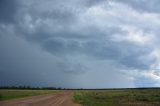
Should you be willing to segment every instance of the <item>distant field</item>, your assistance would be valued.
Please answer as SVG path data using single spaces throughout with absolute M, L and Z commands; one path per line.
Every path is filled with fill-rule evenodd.
M 0 90 L 0 101 L 5 100 L 13 99 L 20 98 L 28 97 L 33 96 L 47 94 L 56 93 L 60 91 L 57 90 Z
M 86 91 L 77 91 L 75 94 L 74 98 L 75 102 L 82 104 L 86 106 L 160 106 L 160 89 L 141 89 L 139 90 L 135 89 L 133 90 L 104 90 L 94 91 L 90 90 Z

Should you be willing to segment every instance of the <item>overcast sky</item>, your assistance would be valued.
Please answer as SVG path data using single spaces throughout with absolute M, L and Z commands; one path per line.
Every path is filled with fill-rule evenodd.
M 160 18 L 160 0 L 0 0 L 0 85 L 20 85 L 43 86 L 67 87 L 80 88 L 103 88 L 126 87 L 160 87 Z

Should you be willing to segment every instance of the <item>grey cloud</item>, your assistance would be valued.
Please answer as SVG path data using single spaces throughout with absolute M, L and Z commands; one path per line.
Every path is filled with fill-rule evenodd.
M 142 58 L 142 59 L 140 58 L 146 55 L 146 56 L 152 52 L 153 51 L 152 48 L 148 47 L 140 46 L 135 44 L 122 42 L 123 43 L 111 42 L 112 41 L 103 42 L 101 39 L 101 42 L 97 41 L 98 40 L 92 41 L 88 41 L 81 43 L 77 42 L 79 41 L 70 40 L 56 39 L 51 39 L 53 40 L 46 41 L 43 46 L 43 49 L 46 50 L 54 55 L 62 56 L 71 55 L 75 55 L 84 54 L 92 57 L 99 60 L 112 60 L 116 61 L 125 66 L 129 68 L 142 69 L 146 69 L 150 68 L 150 65 L 157 61 L 155 60 L 157 59 L 153 58 L 148 59 Z
M 160 1 L 158 0 L 149 0 L 151 1 L 147 0 L 124 0 L 118 1 L 120 0 L 113 0 L 119 2 L 124 3 L 132 7 L 132 8 L 141 12 L 146 12 L 159 13 L 160 11 Z
M 17 0 L 12 1 L 8 0 L 0 0 L 0 15 L 1 13 L 0 18 L 0 22 L 3 23 L 11 23 L 16 21 L 16 15 L 19 8 L 19 4 L 20 5 Z
M 74 20 L 76 15 L 74 11 L 73 11 L 71 7 L 73 7 L 74 5 L 72 6 L 71 3 L 73 2 L 67 1 L 67 2 L 64 0 L 60 1 L 56 0 L 48 0 L 45 2 L 44 2 L 40 0 L 34 0 L 36 1 L 23 2 L 23 4 L 25 7 L 24 11 L 27 13 L 28 13 L 32 16 L 33 20 L 40 19 L 44 20 L 47 19 L 51 19 L 63 24 Z M 24 5 L 26 4 L 28 3 L 28 5 Z M 74 9 L 76 9 L 75 7 Z
M 135 81 L 136 86 L 141 87 L 150 87 L 148 86 L 156 87 L 155 83 L 157 83 L 157 82 L 147 77 L 137 77 Z
M 111 40 L 112 35 L 117 34 L 125 35 L 126 33 L 119 28 L 117 27 L 107 27 L 107 31 L 103 33 L 100 29 L 95 26 L 89 26 L 83 29 L 78 29 L 77 22 L 73 21 L 75 22 L 69 22 L 68 24 L 60 23 L 56 23 L 55 26 L 52 22 L 51 25 L 53 25 L 53 31 L 52 29 L 49 33 L 48 30 L 43 30 L 45 29 L 43 26 L 48 26 L 45 24 L 41 24 L 43 25 L 37 28 L 35 32 L 30 34 L 24 34 L 26 38 L 30 41 L 33 41 L 38 43 L 42 46 L 43 50 L 45 50 L 49 52 L 54 55 L 66 57 L 64 56 L 69 55 L 77 54 L 75 55 L 84 54 L 88 56 L 91 56 L 97 59 L 103 59 L 101 60 L 109 59 L 117 61 L 121 64 L 131 68 L 149 68 L 150 64 L 155 61 L 152 59 L 146 62 L 146 63 L 139 59 L 140 58 L 142 54 L 148 55 L 152 51 L 151 48 L 146 47 L 142 47 L 138 45 L 130 43 L 125 42 L 123 43 L 119 43 L 112 41 Z M 57 26 L 58 25 L 62 26 L 62 29 L 57 32 L 54 30 Z M 74 25 L 76 29 L 76 31 L 74 31 L 69 27 L 73 25 Z M 66 21 L 64 16 L 59 19 Z M 54 21 L 58 21 L 53 18 L 51 22 Z M 27 33 L 24 27 L 24 32 Z
M 15 36 L 11 36 L 10 34 L 5 33 L 0 40 L 0 51 L 1 49 L 0 56 L 0 66 L 1 64 L 0 71 L 0 86 L 7 85 L 22 85 L 43 86 L 55 86 L 60 87 L 58 86 L 65 87 L 75 87 L 74 80 L 72 80 L 72 74 L 77 75 L 84 71 L 82 66 L 80 65 L 72 65 L 72 63 L 66 63 L 65 59 L 60 57 L 58 58 L 49 54 L 44 52 L 36 47 L 29 44 L 27 42 L 20 38 Z M 80 68 L 80 71 L 74 69 Z M 57 64 L 61 63 L 61 66 Z M 66 74 L 67 72 L 71 74 Z M 12 34 L 14 34 L 13 31 Z
M 67 48 L 64 46 L 66 46 L 64 41 L 52 40 L 48 41 L 43 45 L 43 47 L 44 49 L 56 55 L 57 53 L 57 55 L 60 54 L 64 54 L 62 53 L 66 52 Z
M 87 67 L 79 63 L 77 64 L 78 63 L 74 64 L 76 63 L 70 63 L 69 61 L 67 62 L 66 60 L 66 63 L 62 63 L 62 62 L 57 63 L 57 65 L 55 66 L 59 67 L 59 69 L 63 72 L 67 74 L 84 74 L 86 72 L 87 68 Z
M 128 43 L 122 43 L 122 45 L 121 43 L 119 47 L 118 47 L 120 52 L 116 52 L 119 53 L 121 53 L 121 57 L 120 57 L 119 61 L 121 64 L 126 66 L 130 68 L 141 69 L 149 69 L 151 64 L 155 63 L 156 61 L 154 57 L 149 58 L 149 56 L 146 60 L 146 58 L 141 59 L 141 57 L 149 55 L 153 50 L 153 48 L 152 47 L 144 46 L 140 46 L 136 44 Z
M 102 3 L 106 3 L 107 0 L 83 0 L 85 6 L 86 5 L 88 7 L 96 5 Z
M 128 71 L 132 71 L 132 69 L 136 69 L 141 70 L 150 69 L 150 66 L 156 62 L 158 58 L 149 56 L 154 50 L 156 45 L 150 44 L 152 45 L 147 44 L 143 45 L 135 42 L 125 41 L 114 41 L 113 36 L 117 34 L 124 37 L 129 33 L 122 30 L 119 24 L 123 24 L 120 19 L 115 17 L 116 21 L 113 26 L 109 24 L 110 18 L 103 21 L 104 25 L 100 25 L 99 21 L 87 21 L 82 15 L 93 6 L 99 6 L 103 3 L 107 3 L 107 0 L 85 0 L 79 1 L 71 0 L 67 1 L 51 0 L 44 1 L 42 0 L 14 2 L 11 5 L 11 2 L 2 0 L 0 6 L 3 4 L 0 11 L 3 15 L 0 20 L 4 25 L 0 24 L 0 51 L 0 63 L 3 67 L 0 67 L 0 81 L 9 81 L 8 84 L 14 84 L 8 80 L 12 80 L 18 83 L 17 84 L 45 85 L 51 85 L 69 87 L 103 87 L 120 86 L 124 82 L 123 86 L 134 86 L 133 81 L 126 78 L 129 77 L 121 75 L 120 70 L 125 69 Z M 137 1 L 122 0 L 117 2 L 125 3 L 133 7 L 138 6 L 138 8 L 146 11 L 157 11 L 150 7 L 151 4 L 144 1 L 139 2 Z M 140 2 L 146 2 L 148 6 L 140 7 Z M 116 85 L 114 77 L 120 80 L 121 83 Z M 11 11 L 6 7 L 10 4 L 13 11 Z M 124 25 L 134 25 L 127 21 Z M 5 23 L 10 23 L 14 21 L 11 26 Z M 96 78 L 101 76 L 104 77 L 97 80 Z M 21 2 L 22 7 L 17 6 Z M 87 18 L 92 19 L 92 15 Z M 135 25 L 139 26 L 139 24 L 133 24 Z M 17 10 L 19 14 L 16 14 Z M 106 84 L 107 81 L 109 84 Z M 114 82 L 115 84 L 110 83 Z M 25 77 L 21 76 L 25 75 Z
M 150 54 L 152 52 L 152 48 L 146 47 L 141 47 L 135 44 L 122 42 L 123 43 L 109 42 L 105 43 L 93 42 L 89 42 L 91 43 L 86 43 L 88 44 L 84 46 L 86 51 L 87 51 L 88 55 L 91 55 L 91 53 L 94 57 L 102 59 L 110 59 L 115 61 L 119 61 L 119 63 L 129 68 L 144 69 L 148 69 L 152 63 L 156 62 L 155 58 L 151 58 L 148 60 L 144 59 L 146 58 L 140 59 L 142 55 L 143 56 Z

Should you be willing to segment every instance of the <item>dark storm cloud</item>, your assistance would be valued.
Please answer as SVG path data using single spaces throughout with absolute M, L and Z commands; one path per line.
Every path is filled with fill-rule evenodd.
M 128 0 L 124 0 L 120 1 L 116 0 L 67 0 L 69 1 L 61 0 L 47 0 L 44 2 L 43 0 L 27 1 L 28 0 L 17 1 L 1 0 L 0 3 L 0 26 L 0 52 L 0 65 L 1 63 L 0 72 L 0 81 L 8 81 L 8 85 L 21 84 L 27 84 L 41 86 L 53 86 L 51 85 L 69 87 L 107 87 L 116 86 L 117 81 L 112 78 L 116 77 L 123 86 L 132 86 L 133 88 L 135 82 L 128 76 L 121 75 L 121 70 L 128 70 L 125 72 L 130 72 L 133 70 L 150 70 L 150 68 L 158 64 L 157 47 L 152 40 L 150 34 L 156 37 L 155 32 L 143 32 L 147 21 L 154 17 L 149 17 L 143 16 L 145 21 L 140 18 L 138 13 L 129 14 L 133 11 L 122 5 L 120 3 L 131 6 L 133 10 L 144 12 L 158 12 L 158 1 L 151 1 L 151 4 L 146 1 Z M 138 79 L 145 83 L 142 77 Z M 104 76 L 99 79 L 95 79 L 95 77 L 99 77 Z M 158 26 L 154 21 L 153 25 Z M 134 23 L 137 19 L 139 23 Z M 116 14 L 120 12 L 123 14 Z M 123 18 L 125 13 L 125 19 Z M 148 76 L 146 80 L 149 80 Z M 107 81 L 110 84 L 106 84 Z M 99 82 L 104 82 L 103 84 Z
M 19 8 L 18 9 L 19 5 L 19 4 L 17 0 L 12 1 L 14 0 L 0 0 L 0 22 L 3 23 L 11 23 L 15 21 L 16 19 L 16 15 Z
M 66 40 L 68 41 L 61 39 L 51 39 L 53 40 L 49 40 L 45 42 L 44 41 L 43 48 L 45 50 L 46 50 L 54 55 L 59 55 L 64 56 L 69 54 L 70 55 L 74 53 L 77 53 L 81 51 L 80 49 L 81 49 L 79 42 L 72 40 Z
M 107 43 L 101 40 L 101 42 L 97 41 L 98 40 L 92 41 L 92 40 L 81 43 L 77 42 L 79 41 L 72 40 L 56 39 L 46 41 L 43 45 L 43 49 L 46 50 L 54 55 L 64 56 L 69 55 L 75 55 L 84 54 L 92 57 L 99 60 L 108 60 L 108 59 L 116 61 L 125 66 L 129 68 L 138 69 L 147 69 L 151 66 L 149 65 L 153 63 L 157 60 L 154 58 L 152 58 L 148 60 L 143 57 L 145 55 L 147 55 L 151 53 L 152 52 L 152 48 L 144 47 L 143 46 L 141 47 L 135 44 L 129 43 L 119 43 L 107 41 Z
M 60 87 L 58 86 L 65 87 L 75 87 L 73 83 L 76 83 L 72 79 L 72 75 L 76 75 L 79 74 L 84 73 L 84 66 L 79 65 L 81 64 L 75 63 L 73 64 L 62 58 L 61 57 L 57 58 L 49 54 L 44 52 L 41 50 L 37 49 L 37 47 L 29 44 L 27 42 L 20 38 L 15 36 L 13 32 L 9 30 L 1 38 L 0 41 L 0 51 L 1 49 L 0 56 L 0 66 L 1 64 L 0 71 L 0 86 L 7 85 L 22 85 L 43 86 L 55 86 Z M 78 70 L 80 71 L 75 71 Z
M 70 64 L 68 60 L 68 63 L 65 63 L 65 64 L 61 62 L 59 62 L 55 65 L 60 68 L 58 69 L 61 70 L 65 73 L 68 74 L 76 74 L 74 75 L 79 74 L 84 74 L 87 69 L 87 67 L 86 67 L 81 64 L 73 64 L 75 63 Z M 76 71 L 77 70 L 79 71 Z
M 102 59 L 108 59 L 116 61 L 125 66 L 129 68 L 142 69 L 148 69 L 150 65 L 151 64 L 155 62 L 155 59 L 153 59 L 145 60 L 145 58 L 141 59 L 142 56 L 146 55 L 151 53 L 152 49 L 152 48 L 145 47 L 141 47 L 135 44 L 129 43 L 123 43 L 109 42 L 105 43 L 99 42 L 87 42 L 84 46 L 86 54 L 87 52 L 89 56 L 90 54 L 96 58 L 104 60 Z

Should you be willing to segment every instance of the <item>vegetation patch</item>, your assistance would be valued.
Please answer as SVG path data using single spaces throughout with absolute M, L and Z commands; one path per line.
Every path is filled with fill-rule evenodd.
M 86 106 L 160 106 L 160 89 L 130 89 L 128 90 L 97 90 L 93 91 L 93 90 L 82 91 L 78 91 L 75 93 L 74 98 L 75 102 L 82 104 Z
M 2 90 L 1 88 L 0 93 L 0 101 L 4 100 L 8 100 L 12 99 L 21 98 L 33 96 L 39 95 L 50 94 L 60 92 L 57 90 Z

